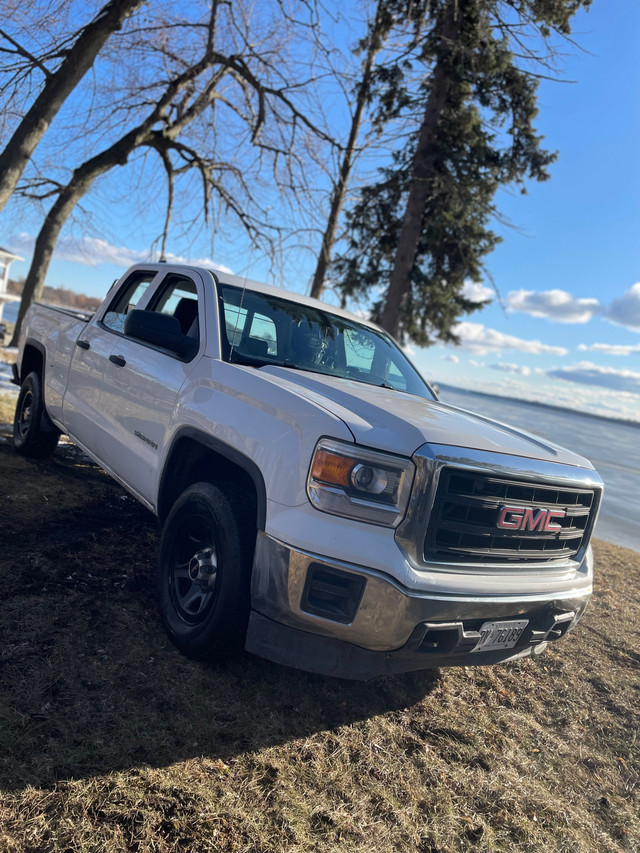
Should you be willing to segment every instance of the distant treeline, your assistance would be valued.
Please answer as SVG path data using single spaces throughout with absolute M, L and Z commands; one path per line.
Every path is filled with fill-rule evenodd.
M 51 304 L 88 311 L 94 311 L 100 306 L 102 299 L 95 297 L 90 297 L 84 294 L 76 292 L 66 288 L 45 286 L 42 297 L 40 301 Z M 9 294 L 22 295 L 25 279 L 21 279 L 15 280 L 9 279 L 7 289 Z

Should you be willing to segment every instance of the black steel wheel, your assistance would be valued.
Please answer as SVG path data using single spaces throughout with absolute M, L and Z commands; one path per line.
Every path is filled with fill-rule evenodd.
M 54 451 L 59 439 L 60 433 L 51 421 L 46 412 L 44 404 L 41 375 L 36 372 L 32 372 L 27 375 L 22 383 L 16 407 L 13 428 L 14 447 L 17 453 L 29 458 L 42 459 L 49 457 Z
M 192 485 L 179 497 L 168 516 L 161 535 L 156 585 L 157 597 L 162 620 L 173 643 L 186 655 L 199 659 L 212 656 L 225 656 L 241 649 L 245 638 L 249 609 L 249 586 L 251 551 L 246 545 L 251 538 L 242 523 L 239 505 L 232 490 L 203 482 Z

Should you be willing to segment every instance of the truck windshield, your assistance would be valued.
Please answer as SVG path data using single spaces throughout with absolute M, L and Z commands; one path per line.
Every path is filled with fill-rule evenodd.
M 259 367 L 269 365 L 309 371 L 394 389 L 431 399 L 435 397 L 422 378 L 391 338 L 381 332 L 330 312 L 278 297 L 221 283 L 218 287 L 223 318 L 221 324 L 225 360 Z

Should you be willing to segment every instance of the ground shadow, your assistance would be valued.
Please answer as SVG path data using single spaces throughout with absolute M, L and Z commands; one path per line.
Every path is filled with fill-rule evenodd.
M 0 787 L 7 789 L 49 785 L 61 779 L 79 778 L 142 765 L 161 766 L 198 756 L 227 760 L 241 752 L 276 745 L 383 713 L 398 712 L 423 700 L 438 680 L 438 670 L 377 679 L 364 683 L 320 677 L 280 667 L 248 655 L 220 664 L 199 664 L 183 658 L 166 639 L 155 610 L 151 583 L 157 538 L 157 521 L 71 446 L 63 447 L 52 460 L 38 464 L 17 458 L 6 441 L 0 444 L 0 601 Z

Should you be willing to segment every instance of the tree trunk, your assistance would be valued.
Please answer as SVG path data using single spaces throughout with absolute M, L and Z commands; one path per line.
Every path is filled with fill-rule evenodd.
M 21 328 L 28 307 L 42 296 L 46 276 L 54 249 L 60 232 L 78 202 L 86 193 L 98 177 L 117 165 L 125 165 L 130 154 L 135 148 L 153 142 L 153 131 L 145 123 L 123 137 L 109 148 L 87 161 L 74 172 L 70 181 L 60 194 L 45 219 L 35 243 L 33 257 L 24 285 L 21 302 L 12 340 L 10 346 L 17 346 Z
M 309 295 L 314 298 L 320 298 L 324 289 L 326 274 L 331 258 L 331 252 L 335 242 L 338 219 L 346 194 L 348 181 L 356 152 L 356 146 L 361 126 L 364 111 L 369 95 L 374 60 L 381 47 L 386 27 L 382 13 L 385 0 L 379 0 L 375 18 L 363 69 L 363 74 L 357 90 L 356 108 L 353 115 L 348 139 L 340 167 L 338 179 L 331 194 L 330 211 L 323 237 L 321 248 Z
M 442 27 L 441 38 L 443 49 L 433 69 L 429 96 L 420 130 L 412 167 L 412 176 L 408 198 L 402 223 L 385 305 L 379 324 L 394 337 L 399 337 L 403 301 L 411 287 L 411 276 L 423 227 L 424 215 L 429 192 L 430 180 L 435 160 L 434 143 L 438 123 L 447 102 L 451 80 L 449 65 L 451 49 L 459 37 L 461 26 L 463 0 L 449 0 Z
M 109 0 L 91 22 L 83 29 L 58 69 L 47 78 L 42 90 L 20 123 L 4 150 L 0 155 L 0 211 L 5 207 L 33 152 L 67 98 L 92 65 L 97 55 L 110 35 L 121 27 L 123 21 L 147 0 Z

